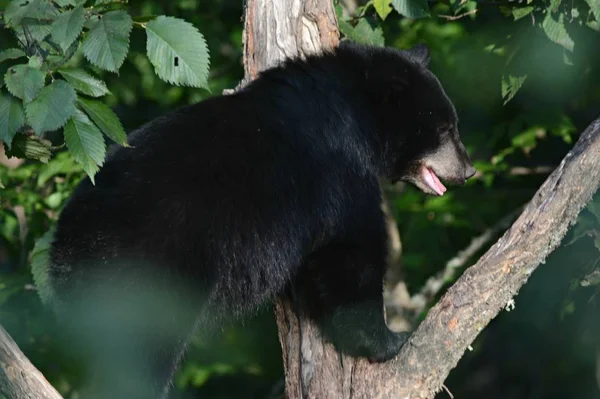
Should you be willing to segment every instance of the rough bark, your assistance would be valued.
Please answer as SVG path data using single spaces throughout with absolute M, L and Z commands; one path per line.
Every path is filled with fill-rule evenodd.
M 412 336 L 396 358 L 381 366 L 339 355 L 330 344 L 323 341 L 318 330 L 309 320 L 299 319 L 290 300 L 284 296 L 276 302 L 275 311 L 282 348 L 286 380 L 286 396 L 290 398 L 431 398 L 442 388 L 444 380 L 479 333 L 512 299 L 531 274 L 558 245 L 583 206 L 588 202 L 600 184 L 600 120 L 596 120 L 584 133 L 576 145 L 541 187 L 518 219 L 497 243 L 449 289 Z M 267 0 L 247 0 L 245 26 L 245 62 L 246 81 L 254 79 L 261 70 L 275 65 L 285 57 L 303 55 L 337 46 L 338 32 L 332 2 L 328 0 L 289 0 L 274 2 Z
M 11 399 L 62 399 L 62 397 L 24 355 L 6 331 L 0 325 L 0 397 L 4 396 Z
M 244 30 L 244 57 L 245 81 L 255 79 L 260 71 L 273 66 L 286 58 L 292 57 L 303 56 L 337 46 L 339 36 L 335 12 L 332 0 L 247 0 L 246 4 Z

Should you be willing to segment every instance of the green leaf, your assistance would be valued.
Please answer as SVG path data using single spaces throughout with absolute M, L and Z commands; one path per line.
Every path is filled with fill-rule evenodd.
M 16 133 L 25 123 L 25 117 L 23 107 L 21 102 L 12 96 L 7 94 L 0 94 L 0 140 L 5 143 L 5 146 L 9 149 L 11 148 L 11 144 Z
M 0 52 L 0 62 L 2 62 L 8 60 L 17 59 L 25 56 L 26 55 L 22 50 L 15 48 L 10 48 Z
M 584 277 L 580 282 L 581 286 L 586 287 L 591 286 L 600 285 L 600 269 L 596 269 Z M 596 248 L 600 249 L 600 242 L 596 239 L 595 244 Z
M 45 74 L 38 69 L 25 65 L 17 65 L 8 69 L 4 79 L 8 91 L 16 97 L 22 99 L 25 104 L 31 102 L 41 90 L 44 85 Z
M 596 21 L 588 21 L 587 23 L 586 21 L 586 26 L 590 27 L 589 28 L 598 32 L 600 32 L 600 22 Z
M 2 182 L 1 177 L 0 180 L 0 188 L 2 189 L 6 188 L 5 187 Z
M 391 4 L 391 0 L 373 0 L 373 5 L 377 13 L 382 19 L 383 20 L 387 19 L 386 18 L 392 10 Z
M 542 24 L 542 28 L 549 39 L 554 42 L 562 46 L 569 51 L 573 51 L 574 45 L 573 41 L 566 30 L 564 24 L 564 15 L 560 14 L 558 21 L 554 20 L 550 12 L 547 12 L 546 16 Z
M 354 28 L 351 24 L 344 20 L 340 19 L 338 19 L 339 27 L 340 31 L 344 36 L 349 38 L 353 35 L 354 29 Z
M 35 100 L 25 106 L 26 115 L 30 125 L 39 136 L 43 132 L 55 130 L 63 126 L 75 111 L 75 107 L 76 93 L 72 86 L 65 81 L 61 80 L 56 80 L 51 84 L 43 88 L 39 93 Z
M 384 46 L 384 41 L 383 32 L 380 27 L 372 27 L 367 20 L 363 18 L 359 22 L 353 29 L 348 23 L 342 29 L 342 24 L 340 24 L 340 27 L 345 36 L 352 40 L 360 43 L 364 43 L 373 45 L 378 46 Z
M 31 21 L 29 20 L 48 21 L 54 20 L 57 15 L 57 11 L 52 3 L 46 0 L 12 0 L 9 4 L 4 14 L 4 19 L 7 25 L 14 28 L 16 26 L 22 24 L 25 18 L 28 26 Z
M 504 100 L 504 104 L 507 104 L 517 93 L 521 89 L 528 75 L 518 76 L 509 75 L 508 77 L 503 77 L 501 87 L 502 96 Z
M 106 146 L 101 132 L 82 111 L 76 110 L 75 114 L 66 124 L 64 130 L 64 135 L 66 144 L 69 150 L 73 155 L 77 162 L 81 164 L 93 183 L 95 183 L 94 177 L 103 163 L 106 155 Z
M 58 71 L 65 79 L 68 82 L 78 91 L 87 95 L 94 97 L 99 97 L 109 93 L 105 83 L 89 74 L 81 69 L 62 69 Z
M 82 31 L 85 19 L 85 10 L 81 7 L 79 7 L 61 14 L 53 23 L 51 27 L 52 28 L 51 33 L 54 42 L 59 45 L 64 53 L 68 48 L 78 37 Z
M 408 18 L 415 19 L 431 16 L 430 15 L 429 7 L 426 0 L 392 0 L 392 4 L 398 13 Z
M 125 60 L 129 47 L 129 38 L 133 24 L 130 15 L 124 11 L 110 11 L 103 15 L 92 21 L 89 33 L 83 43 L 83 53 L 88 60 L 93 64 L 108 71 L 117 72 Z
M 532 126 L 512 138 L 511 142 L 512 146 L 523 150 L 527 153 L 532 149 L 536 147 L 539 133 L 541 128 L 538 126 Z
M 596 21 L 600 21 L 600 0 L 585 0 L 594 16 L 596 20 Z
M 42 57 L 37 55 L 35 55 L 30 57 L 28 62 L 27 64 L 28 66 L 36 69 L 40 69 L 42 66 L 44 61 Z
M 73 6 L 83 5 L 87 0 L 54 0 L 60 7 Z
M 12 147 L 9 151 L 6 152 L 7 156 L 12 157 L 12 156 L 23 159 L 30 159 L 37 160 L 43 163 L 47 163 L 52 155 L 52 143 L 48 140 L 31 135 L 17 134 L 13 140 Z
M 382 29 L 378 26 L 373 28 L 366 19 L 361 19 L 354 29 L 354 35 L 357 41 L 361 41 L 368 44 L 379 46 L 384 46 L 384 38 Z
M 512 9 L 512 14 L 514 18 L 515 21 L 520 19 L 528 15 L 532 12 L 534 11 L 534 7 L 530 6 L 526 6 L 528 7 L 517 7 Z
M 48 305 L 55 299 L 55 293 L 50 278 L 50 247 L 54 237 L 55 227 L 53 227 L 48 231 L 38 240 L 37 240 L 31 253 L 31 271 L 34 283 L 41 301 L 44 305 Z
M 69 177 L 67 176 L 74 174 L 79 174 L 83 169 L 74 159 L 68 151 L 64 151 L 59 153 L 44 167 L 40 170 L 37 179 L 37 187 L 41 188 L 51 179 L 60 175 Z
M 192 24 L 177 18 L 160 16 L 146 24 L 147 38 L 147 54 L 158 76 L 171 84 L 205 88 L 209 88 L 207 83 L 209 68 L 209 55 L 207 46 L 203 36 Z
M 557 12 L 559 8 L 562 1 L 563 0 L 550 0 L 550 9 L 553 13 Z
M 126 132 L 123 128 L 119 119 L 110 108 L 101 101 L 83 98 L 79 97 L 79 105 L 92 120 L 102 131 L 107 136 L 117 144 L 128 147 Z

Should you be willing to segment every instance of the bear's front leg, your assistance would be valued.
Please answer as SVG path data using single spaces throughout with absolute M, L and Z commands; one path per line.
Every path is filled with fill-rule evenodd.
M 366 357 L 373 362 L 384 362 L 394 357 L 398 352 L 410 334 L 391 332 L 385 323 L 382 291 L 385 268 L 385 253 L 377 249 L 371 250 L 350 244 L 336 244 L 323 248 L 312 254 L 303 266 L 296 285 L 300 309 L 319 324 L 325 337 L 333 343 L 340 352 L 353 356 Z

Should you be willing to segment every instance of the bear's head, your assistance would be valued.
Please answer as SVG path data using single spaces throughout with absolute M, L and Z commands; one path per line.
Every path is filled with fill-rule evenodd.
M 436 76 L 428 69 L 429 51 L 426 46 L 420 45 L 410 50 L 403 51 L 387 48 L 353 49 L 362 53 L 365 60 L 364 68 L 366 77 L 367 106 L 374 119 L 383 154 L 384 176 L 394 182 L 400 180 L 412 183 L 426 193 L 441 195 L 447 190 L 443 183 L 464 184 L 466 180 L 476 173 L 458 133 L 458 118 L 453 104 L 446 94 Z

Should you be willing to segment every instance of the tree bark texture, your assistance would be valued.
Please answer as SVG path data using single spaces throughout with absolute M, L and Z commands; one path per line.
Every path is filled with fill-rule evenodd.
M 274 305 L 283 355 L 286 383 L 286 397 L 295 398 L 431 398 L 442 389 L 444 380 L 479 333 L 512 299 L 531 274 L 558 245 L 581 210 L 597 190 L 600 183 L 600 118 L 590 125 L 573 148 L 541 187 L 520 216 L 496 244 L 450 288 L 414 333 L 396 358 L 385 364 L 371 364 L 364 360 L 339 355 L 329 343 L 323 341 L 316 326 L 308 320 L 299 318 L 290 299 L 282 296 Z M 247 81 L 254 79 L 260 71 L 275 65 L 287 57 L 302 56 L 334 47 L 339 43 L 335 13 L 330 0 L 281 0 L 248 0 L 246 5 L 244 63 Z
M 31 363 L 25 356 L 14 341 L 4 329 L 0 326 L 0 397 L 4 396 L 10 399 L 62 399 L 62 397 L 43 376 Z

